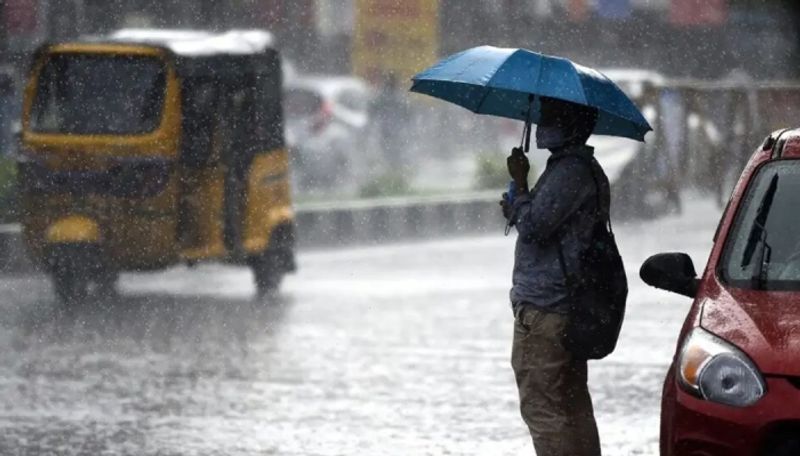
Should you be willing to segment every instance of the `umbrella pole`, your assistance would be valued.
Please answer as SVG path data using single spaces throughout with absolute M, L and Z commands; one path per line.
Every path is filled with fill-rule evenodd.
M 530 151 L 530 144 L 532 125 L 531 117 L 535 98 L 534 94 L 529 94 L 529 104 L 522 136 L 520 148 L 526 153 Z
M 526 151 L 525 147 L 526 139 L 529 135 L 528 133 L 529 127 L 529 126 L 527 122 L 525 122 L 524 126 L 520 143 L 520 148 L 524 151 Z

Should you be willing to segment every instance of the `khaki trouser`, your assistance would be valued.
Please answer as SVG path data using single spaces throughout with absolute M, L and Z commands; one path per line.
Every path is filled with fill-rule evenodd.
M 600 456 L 599 439 L 590 396 L 587 385 L 587 362 L 583 360 L 574 360 L 571 355 L 561 344 L 567 317 L 561 314 L 543 312 L 526 305 L 515 322 L 511 363 L 514 371 L 519 392 L 521 414 L 529 429 L 537 456 Z

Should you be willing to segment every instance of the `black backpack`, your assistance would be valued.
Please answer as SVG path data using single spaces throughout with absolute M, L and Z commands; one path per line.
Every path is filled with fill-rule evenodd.
M 610 221 L 610 193 L 607 185 L 601 185 L 593 161 L 581 157 L 590 167 L 597 190 L 599 220 L 594 227 L 590 245 L 579 257 L 580 268 L 577 276 L 567 276 L 567 284 L 570 290 L 570 301 L 569 316 L 563 342 L 564 346 L 577 359 L 602 359 L 614 351 L 620 332 L 624 316 L 628 291 L 627 279 L 623 263 L 616 244 Z M 562 268 L 566 274 L 563 255 L 560 255 Z M 562 244 L 559 239 L 559 250 Z

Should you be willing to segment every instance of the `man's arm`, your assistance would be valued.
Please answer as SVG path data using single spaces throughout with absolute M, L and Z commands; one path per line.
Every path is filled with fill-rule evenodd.
M 579 157 L 566 157 L 561 159 L 549 173 L 547 180 L 533 195 L 527 193 L 518 197 L 512 207 L 511 219 L 523 241 L 528 243 L 533 242 L 541 243 L 549 239 L 565 221 L 572 214 L 583 204 L 587 197 L 595 194 L 595 185 L 589 167 Z

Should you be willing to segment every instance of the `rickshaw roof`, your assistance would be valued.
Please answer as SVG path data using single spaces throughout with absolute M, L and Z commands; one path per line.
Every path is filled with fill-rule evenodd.
M 184 77 L 212 77 L 234 80 L 248 74 L 273 74 L 280 71 L 280 61 L 274 39 L 272 34 L 264 30 L 256 29 L 236 29 L 218 33 L 200 30 L 160 29 L 132 29 L 123 29 L 104 35 L 95 35 L 83 37 L 79 42 L 89 43 L 150 46 L 164 49 L 174 55 L 178 73 Z
M 129 44 L 146 44 L 166 48 L 178 56 L 186 58 L 205 58 L 215 56 L 242 56 L 259 54 L 274 47 L 274 40 L 272 34 L 266 31 L 257 29 L 243 30 L 231 30 L 219 33 L 197 30 L 140 29 L 122 29 L 107 35 L 94 38 L 95 41 Z

